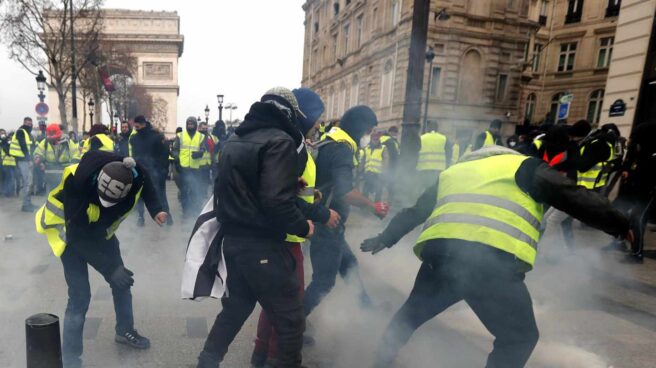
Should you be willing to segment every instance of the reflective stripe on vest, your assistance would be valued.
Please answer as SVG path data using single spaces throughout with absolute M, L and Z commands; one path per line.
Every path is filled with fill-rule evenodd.
M 196 132 L 192 138 L 186 130 L 178 134 L 178 137 L 180 145 L 179 152 L 179 158 L 181 167 L 185 168 L 189 168 L 198 169 L 201 165 L 203 159 L 196 159 L 192 158 L 192 152 L 198 152 L 201 150 L 202 140 L 204 136 L 202 133 Z
M 382 172 L 383 166 L 383 153 L 384 147 L 376 148 L 367 147 L 364 151 L 365 163 L 365 172 L 369 172 L 379 174 Z
M 446 169 L 446 157 L 445 153 L 446 143 L 446 137 L 440 133 L 434 132 L 430 132 L 422 135 L 421 138 L 421 147 L 416 168 L 417 170 L 422 171 L 426 170 L 437 171 Z
M 515 181 L 515 174 L 522 162 L 528 158 L 522 155 L 503 154 L 459 163 L 441 173 L 439 183 L 437 204 L 431 216 L 426 222 L 415 247 L 415 252 L 419 257 L 426 242 L 432 239 L 457 239 L 480 243 L 508 252 L 532 267 L 537 253 L 537 246 L 540 239 L 540 225 L 543 214 L 543 207 L 518 187 Z
M 14 134 L 11 139 L 9 154 L 13 157 L 22 158 L 26 157 L 21 148 L 17 137 L 18 133 L 22 131 L 25 138 L 25 143 L 28 149 L 31 150 L 33 143 L 31 135 L 24 129 L 20 127 Z
M 308 185 L 299 193 L 298 197 L 302 199 L 306 202 L 311 204 L 314 203 L 314 191 L 316 183 L 316 165 L 313 158 L 311 154 L 307 153 L 307 160 L 304 172 L 303 171 L 302 177 Z M 288 234 L 285 240 L 286 242 L 295 243 L 301 243 L 305 241 L 305 239 L 294 235 Z
M 610 143 L 606 142 L 610 150 L 610 154 L 607 160 L 603 162 L 599 162 L 589 170 L 585 172 L 577 172 L 577 185 L 582 186 L 588 189 L 596 189 L 605 186 L 608 177 L 608 173 L 602 172 L 608 163 L 614 159 L 614 147 Z M 583 156 L 586 146 L 582 146 L 580 152 Z M 594 140 L 590 143 L 596 142 L 598 140 Z
M 100 151 L 109 152 L 114 152 L 114 143 L 110 137 L 103 133 L 94 135 L 85 141 L 83 146 L 82 153 L 85 153 L 89 151 L 91 147 L 91 140 L 95 137 L 101 142 L 101 146 L 99 149 Z
M 49 244 L 54 254 L 58 257 L 63 253 L 66 247 L 66 241 L 65 216 L 64 205 L 58 198 L 59 193 L 63 191 L 65 183 L 69 176 L 74 175 L 79 164 L 76 164 L 65 167 L 61 182 L 49 194 L 46 202 L 37 212 L 35 216 L 35 223 L 37 232 L 46 235 Z M 106 239 L 110 239 L 118 228 L 121 222 L 127 218 L 129 214 L 136 205 L 141 193 L 141 188 L 135 197 L 130 209 L 111 225 L 106 231 Z M 86 212 L 90 222 L 97 222 L 100 214 L 98 206 L 90 204 Z

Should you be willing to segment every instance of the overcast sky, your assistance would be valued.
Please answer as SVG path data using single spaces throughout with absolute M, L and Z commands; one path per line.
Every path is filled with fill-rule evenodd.
M 179 61 L 179 75 L 180 93 L 178 101 L 178 126 L 190 115 L 204 117 L 204 109 L 207 103 L 211 107 L 210 122 L 218 120 L 217 93 L 225 94 L 225 103 L 234 102 L 239 107 L 233 114 L 233 118 L 243 118 L 251 104 L 258 99 L 268 88 L 279 85 L 293 88 L 301 84 L 304 26 L 303 0 L 215 0 L 211 1 L 191 0 L 105 0 L 105 8 L 177 11 L 181 19 L 181 33 L 185 36 L 184 52 Z M 34 107 L 38 101 L 35 77 L 23 70 L 19 64 L 9 59 L 4 43 L 0 53 L 0 128 L 15 129 L 20 125 L 24 116 L 35 116 Z M 229 113 L 224 110 L 224 120 L 229 119 Z

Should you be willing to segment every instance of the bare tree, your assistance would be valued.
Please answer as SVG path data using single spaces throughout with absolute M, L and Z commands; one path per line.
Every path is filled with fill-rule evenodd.
M 0 33 L 4 35 L 3 40 L 8 46 L 10 58 L 21 64 L 26 70 L 36 76 L 41 69 L 48 74 L 48 85 L 55 90 L 58 96 L 58 106 L 62 124 L 67 125 L 68 121 L 66 108 L 68 95 L 72 85 L 71 81 L 73 76 L 77 77 L 98 49 L 99 34 L 102 29 L 101 7 L 104 0 L 14 0 L 3 5 L 0 14 Z M 76 43 L 74 52 L 76 56 L 76 69 L 72 71 L 72 49 L 70 40 L 71 22 L 67 9 L 71 6 L 73 1 L 73 23 Z

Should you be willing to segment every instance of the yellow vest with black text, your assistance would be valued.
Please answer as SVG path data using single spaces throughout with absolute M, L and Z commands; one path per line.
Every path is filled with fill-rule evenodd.
M 30 152 L 33 148 L 34 143 L 30 134 L 24 129 L 20 127 L 14 134 L 11 141 L 10 146 L 9 154 L 13 157 L 18 158 L 24 158 L 25 156 L 20 146 L 17 136 L 22 131 L 24 135 L 25 139 L 25 143 Z
M 369 146 L 364 149 L 365 166 L 364 171 L 366 172 L 378 174 L 382 173 L 383 167 L 383 153 L 384 147 L 382 146 L 378 148 L 372 148 Z
M 414 248 L 415 253 L 419 258 L 426 242 L 435 239 L 457 239 L 484 244 L 514 255 L 532 268 L 537 254 L 537 246 L 540 239 L 540 226 L 543 216 L 543 206 L 518 187 L 515 180 L 515 175 L 518 169 L 527 156 L 516 154 L 501 154 L 459 163 L 442 172 L 439 178 L 437 201 L 434 211 L 426 222 Z
M 429 132 L 421 135 L 421 148 L 420 148 L 418 160 L 416 168 L 419 171 L 440 171 L 446 169 L 446 151 L 445 151 L 447 139 L 445 136 L 437 132 Z
M 202 162 L 202 158 L 196 159 L 192 158 L 192 152 L 200 152 L 202 144 L 202 140 L 205 136 L 204 134 L 197 132 L 194 134 L 193 138 L 189 136 L 188 132 L 186 130 L 177 134 L 179 141 L 180 146 L 179 149 L 179 156 L 180 166 L 183 168 L 189 168 L 196 169 L 200 168 Z
M 36 229 L 38 233 L 46 235 L 47 240 L 55 256 L 60 257 L 63 253 L 66 247 L 66 236 L 64 204 L 59 200 L 58 195 L 64 190 L 64 186 L 69 176 L 74 176 L 77 168 L 79 164 L 74 164 L 65 168 L 63 173 L 61 182 L 48 195 L 46 203 L 36 212 L 35 219 Z M 106 235 L 105 239 L 109 239 L 113 237 L 119 226 L 128 216 L 136 204 L 141 194 L 141 190 L 139 190 L 130 209 L 106 229 Z M 94 204 L 89 204 L 86 211 L 89 223 L 97 222 L 100 217 L 100 207 Z
M 577 172 L 577 185 L 582 186 L 588 189 L 595 189 L 603 187 L 606 184 L 608 175 L 607 173 L 603 173 L 603 170 L 608 163 L 614 159 L 614 149 L 613 144 L 607 143 L 610 150 L 610 154 L 607 160 L 602 162 L 598 163 L 589 170 L 585 172 Z M 583 155 L 586 147 L 585 144 L 580 150 L 580 154 Z M 590 143 L 596 142 L 598 140 L 594 140 Z
M 308 185 L 298 194 L 298 197 L 308 203 L 313 204 L 314 202 L 314 193 L 316 182 L 316 165 L 313 158 L 308 152 L 306 165 L 302 177 Z M 288 233 L 285 241 L 292 243 L 301 243 L 305 241 L 305 239 L 301 237 L 289 234 Z
M 114 143 L 112 139 L 104 133 L 100 133 L 95 135 L 84 141 L 84 145 L 82 147 L 82 155 L 90 150 L 91 140 L 95 137 L 100 140 L 101 144 L 100 151 L 109 152 L 114 152 Z

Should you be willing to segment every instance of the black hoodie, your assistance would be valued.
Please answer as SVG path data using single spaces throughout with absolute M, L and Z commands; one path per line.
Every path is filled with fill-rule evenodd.
M 127 197 L 119 203 L 106 209 L 100 204 L 97 192 L 97 175 L 105 164 L 116 161 L 122 161 L 123 157 L 100 151 L 90 151 L 83 156 L 74 175 L 68 177 L 64 184 L 64 189 L 55 196 L 64 204 L 64 212 L 66 224 L 66 236 L 67 246 L 72 247 L 91 265 L 104 275 L 114 270 L 119 265 L 106 263 L 110 257 L 104 257 L 103 246 L 107 229 L 122 216 L 132 210 L 135 197 L 139 191 L 152 218 L 164 209 L 146 172 L 139 164 L 136 168 L 137 175 L 134 179 L 132 187 Z M 87 209 L 91 203 L 100 208 L 100 216 L 97 222 L 90 223 L 87 214 Z
M 296 199 L 298 191 L 298 178 L 302 173 L 306 157 L 299 157 L 299 145 L 302 149 L 303 138 L 286 114 L 273 104 L 257 102 L 253 104 L 243 123 L 236 129 L 235 134 L 226 142 L 219 165 L 218 176 L 215 185 L 215 205 L 218 220 L 224 225 L 226 235 L 248 236 L 280 240 L 284 240 L 286 233 L 302 236 L 308 235 L 309 227 L 305 218 L 296 205 Z

